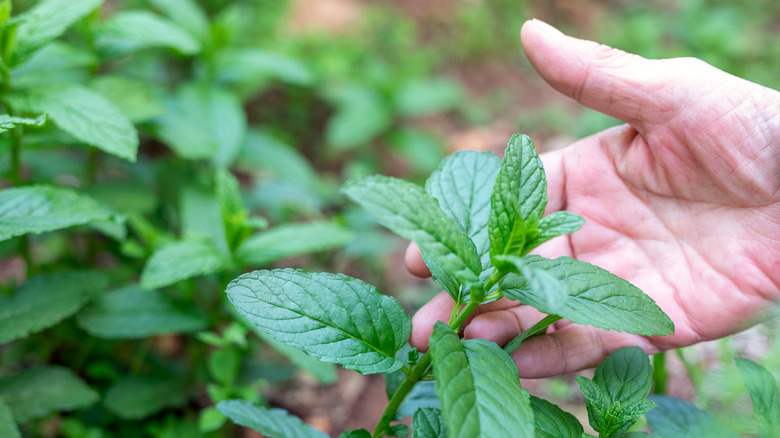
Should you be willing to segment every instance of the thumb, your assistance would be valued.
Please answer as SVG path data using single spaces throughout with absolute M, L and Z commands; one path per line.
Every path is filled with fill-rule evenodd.
M 675 83 L 681 81 L 680 64 L 684 59 L 666 60 L 650 60 L 596 43 L 567 36 L 544 22 L 534 19 L 526 22 L 523 26 L 521 36 L 523 48 L 532 65 L 545 80 L 558 91 L 577 100 L 585 106 L 629 123 L 641 132 L 645 125 L 667 119 L 675 106 L 671 91 Z

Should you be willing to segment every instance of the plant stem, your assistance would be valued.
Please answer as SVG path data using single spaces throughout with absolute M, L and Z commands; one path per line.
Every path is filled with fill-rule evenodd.
M 431 363 L 431 354 L 427 352 L 413 368 L 391 398 L 383 414 L 382 418 L 388 418 L 392 420 L 395 416 L 400 405 L 417 382 L 418 382 L 428 373 Z M 381 420 L 373 432 L 371 437 L 376 438 L 382 437 L 385 432 L 387 423 Z
M 503 350 L 509 354 L 515 351 L 521 344 L 526 339 L 541 335 L 545 333 L 547 328 L 554 323 L 562 319 L 559 315 L 548 315 L 547 316 L 531 327 L 513 339 L 504 346 Z
M 426 377 L 429 372 L 431 361 L 431 352 L 425 354 L 407 375 L 405 379 L 393 395 L 390 400 L 383 414 L 382 419 L 387 418 L 392 420 L 396 415 L 398 409 L 403 401 L 416 383 Z M 459 332 L 463 324 L 473 311 L 482 303 L 471 301 L 460 311 L 456 315 L 454 311 L 448 324 L 454 331 Z M 381 420 L 373 432 L 371 437 L 378 438 L 384 435 L 387 423 Z
M 653 370 L 654 392 L 656 394 L 665 394 L 666 390 L 667 372 L 665 364 L 665 352 L 661 352 L 653 355 Z

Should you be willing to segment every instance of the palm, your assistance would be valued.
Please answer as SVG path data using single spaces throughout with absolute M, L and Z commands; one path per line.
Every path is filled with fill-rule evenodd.
M 629 125 L 608 130 L 543 157 L 550 183 L 548 212 L 565 209 L 582 215 L 587 222 L 580 232 L 544 244 L 537 252 L 548 257 L 567 255 L 599 266 L 627 279 L 651 296 L 676 324 L 674 336 L 648 338 L 562 322 L 554 325 L 552 334 L 529 340 L 513 356 L 524 377 L 540 377 L 594 366 L 610 352 L 622 346 L 637 345 L 651 353 L 733 333 L 754 323 L 780 289 L 780 145 L 780 94 L 735 78 L 697 61 L 686 60 L 646 61 L 592 44 L 555 35 L 529 41 L 531 61 L 554 87 L 590 106 L 627 121 Z M 484 337 L 503 344 L 541 318 L 536 310 L 513 301 L 502 300 L 479 308 L 478 314 L 465 328 L 465 337 Z M 452 302 L 447 296 L 439 296 L 416 315 L 412 343 L 425 348 L 430 320 L 446 319 Z M 582 51 L 600 61 L 604 71 L 556 67 Z M 675 81 L 669 81 L 667 72 L 674 71 Z M 558 49 L 573 46 L 568 55 Z

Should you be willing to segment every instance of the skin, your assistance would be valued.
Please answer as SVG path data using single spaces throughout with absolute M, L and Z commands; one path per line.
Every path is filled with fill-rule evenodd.
M 584 216 L 586 225 L 573 235 L 558 237 L 534 252 L 549 258 L 565 255 L 600 266 L 635 284 L 656 301 L 675 323 L 676 334 L 664 337 L 648 337 L 607 331 L 562 321 L 552 326 L 546 335 L 528 340 L 512 355 L 523 378 L 546 377 L 593 367 L 614 350 L 626 346 L 638 346 L 651 354 L 733 334 L 761 321 L 780 298 L 780 93 L 730 75 L 694 58 L 649 60 L 592 42 L 569 37 L 537 19 L 524 24 L 521 43 L 533 67 L 552 87 L 586 106 L 627 122 L 542 157 L 549 182 L 547 214 L 562 209 Z M 536 309 L 505 299 L 479 307 L 464 329 L 465 338 L 486 338 L 503 345 L 543 317 Z M 412 345 L 425 352 L 434 321 L 447 321 L 454 301 L 443 291 L 413 317 Z M 430 275 L 414 243 L 407 250 L 406 265 L 415 275 Z

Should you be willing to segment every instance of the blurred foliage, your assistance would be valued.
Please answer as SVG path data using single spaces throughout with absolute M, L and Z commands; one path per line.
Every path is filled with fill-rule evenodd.
M 738 76 L 777 88 L 780 45 L 777 41 L 780 5 L 764 0 L 740 4 L 716 0 L 632 2 L 622 1 L 452 0 L 442 7 L 389 2 L 348 2 L 357 18 L 328 30 L 294 23 L 302 5 L 292 0 L 43 0 L 15 0 L 7 22 L 0 6 L 3 114 L 32 118 L 0 135 L 0 186 L 8 197 L 17 187 L 54 186 L 94 207 L 90 217 L 42 234 L 16 234 L 0 242 L 0 311 L 25 304 L 40 274 L 99 271 L 108 283 L 98 294 L 82 291 L 66 297 L 73 310 L 26 334 L 0 341 L 0 391 L 36 368 L 42 373 L 64 373 L 89 386 L 81 406 L 57 406 L 20 424 L 26 436 L 100 437 L 105 436 L 233 436 L 234 432 L 212 405 L 229 397 L 264 403 L 264 388 L 284 382 L 303 369 L 324 383 L 333 382 L 335 369 L 320 366 L 257 335 L 231 312 L 223 293 L 227 281 L 241 271 L 274 266 L 291 266 L 350 273 L 384 289 L 395 280 L 384 272 L 393 267 L 388 255 L 402 247 L 364 211 L 345 204 L 337 189 L 348 178 L 377 172 L 417 180 L 430 173 L 450 148 L 454 134 L 501 119 L 552 136 L 580 137 L 616 123 L 592 111 L 574 110 L 562 103 L 525 100 L 535 74 L 521 53 L 520 26 L 534 15 L 568 32 L 649 57 L 696 56 Z M 54 25 L 16 36 L 14 18 L 43 4 L 54 4 Z M 420 305 L 431 289 L 396 285 L 410 309 Z M 292 235 L 306 240 L 307 245 L 290 245 Z M 35 117 L 49 114 L 42 128 Z M 8 203 L 1 214 L 15 213 Z

